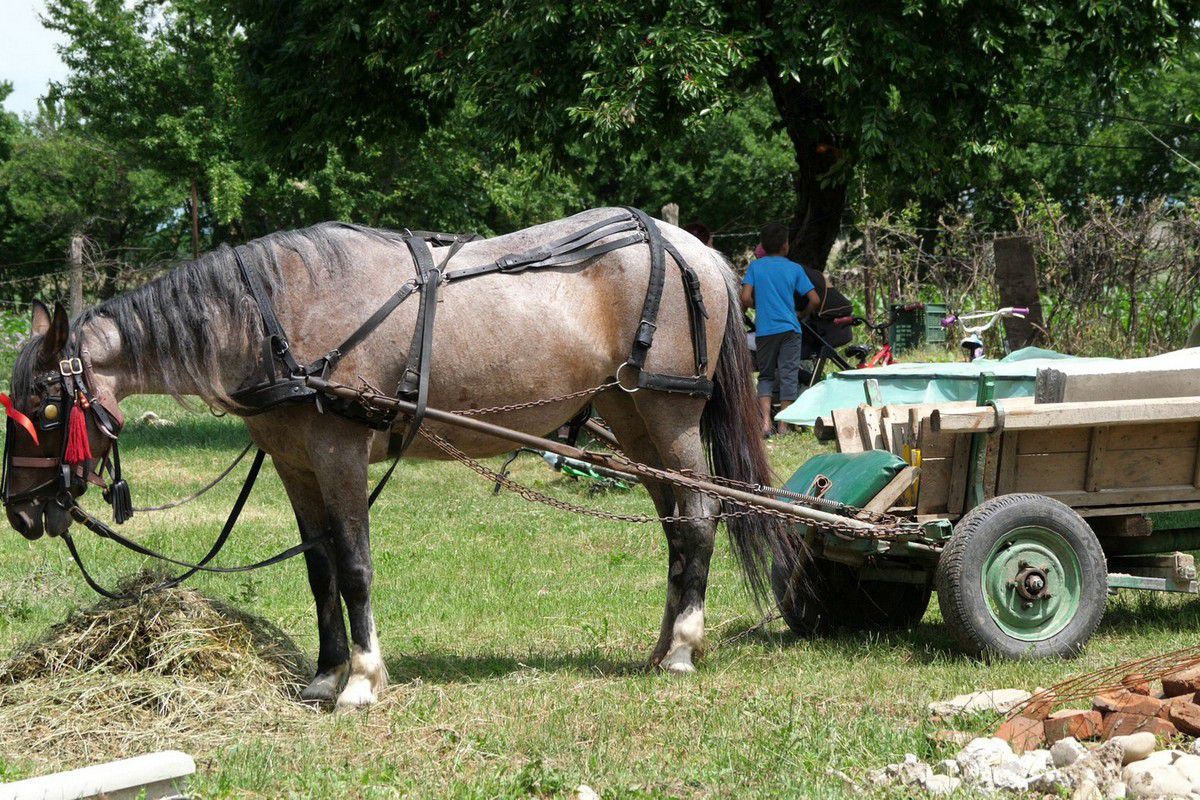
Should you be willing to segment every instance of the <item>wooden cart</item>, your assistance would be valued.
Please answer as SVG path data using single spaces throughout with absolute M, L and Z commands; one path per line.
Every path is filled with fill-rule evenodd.
M 994 378 L 983 375 L 976 403 L 901 406 L 872 404 L 878 390 L 867 382 L 867 403 L 818 420 L 817 437 L 834 440 L 849 463 L 865 451 L 888 451 L 895 456 L 890 477 L 866 505 L 925 523 L 922 536 L 906 542 L 874 542 L 806 532 L 813 558 L 789 576 L 776 574 L 775 589 L 786 620 L 800 633 L 831 625 L 860 628 L 910 625 L 923 616 L 933 589 L 937 589 L 942 615 L 958 643 L 968 654 L 1016 657 L 1072 656 L 1084 646 L 1100 622 L 1107 597 L 1118 588 L 1197 593 L 1196 568 L 1190 550 L 1200 549 L 1200 397 L 1035 404 L 1032 399 L 994 401 Z M 789 482 L 798 491 L 820 489 Z

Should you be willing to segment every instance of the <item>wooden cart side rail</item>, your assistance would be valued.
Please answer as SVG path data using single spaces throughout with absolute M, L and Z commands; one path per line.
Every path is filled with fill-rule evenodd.
M 939 433 L 963 434 L 993 431 L 1001 427 L 1006 431 L 1085 427 L 1160 422 L 1185 422 L 1200 421 L 1200 396 L 1174 398 L 1161 398 L 1139 401 L 1126 400 L 1045 404 L 1012 404 L 1008 401 L 997 401 L 1003 415 L 1002 427 L 998 422 L 996 409 L 990 406 L 963 408 L 939 408 L 930 415 L 932 430 Z

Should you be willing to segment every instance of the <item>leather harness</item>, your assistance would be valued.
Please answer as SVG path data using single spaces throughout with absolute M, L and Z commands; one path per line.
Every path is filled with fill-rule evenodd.
M 446 271 L 446 265 L 465 243 L 480 238 L 473 234 L 461 235 L 406 230 L 401 234 L 415 264 L 416 276 L 407 281 L 339 345 L 308 365 L 299 364 L 259 275 L 247 267 L 237 247 L 233 249 L 234 258 L 261 313 L 264 331 L 265 380 L 235 391 L 231 396 L 242 407 L 237 412 L 251 416 L 285 405 L 313 402 L 322 413 L 327 411 L 381 430 L 391 430 L 397 415 L 315 390 L 304 383 L 307 376 L 326 377 L 344 356 L 359 344 L 413 293 L 420 295 L 417 319 L 405 366 L 395 394 L 415 403 L 417 410 L 406 427 L 399 454 L 412 443 L 422 422 L 427 402 L 437 299 L 441 286 L 488 274 L 519 274 L 525 271 L 580 264 L 618 249 L 645 243 L 650 251 L 650 281 L 629 357 L 617 370 L 616 380 L 627 366 L 637 371 L 635 388 L 705 397 L 711 396 L 713 384 L 705 375 L 708 364 L 707 341 L 704 323 L 707 314 L 698 277 L 673 244 L 665 240 L 651 218 L 638 208 L 626 207 L 624 213 L 595 223 L 565 237 L 519 253 L 510 253 L 485 264 Z M 684 287 L 694 356 L 694 375 L 682 376 L 647 372 L 643 368 L 654 338 L 665 280 L 667 254 L 679 268 Z M 435 265 L 430 243 L 450 247 L 440 263 Z M 276 372 L 276 361 L 282 368 L 282 378 Z

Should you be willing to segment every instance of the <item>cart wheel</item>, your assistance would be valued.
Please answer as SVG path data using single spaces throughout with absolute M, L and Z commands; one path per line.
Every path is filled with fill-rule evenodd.
M 847 565 L 818 558 L 810 558 L 788 575 L 784 569 L 774 569 L 772 573 L 772 587 L 781 614 L 791 630 L 798 635 L 806 636 L 838 629 L 859 630 L 893 630 L 909 628 L 918 623 L 926 611 L 931 595 L 929 586 L 883 581 L 864 581 L 859 579 L 857 570 Z
M 990 499 L 963 516 L 940 558 L 935 580 L 941 613 L 961 649 L 969 655 L 1017 658 L 1073 657 L 1079 653 L 1102 621 L 1107 595 L 1107 568 L 1104 554 L 1092 529 L 1075 511 L 1060 502 L 1037 494 L 1013 494 Z

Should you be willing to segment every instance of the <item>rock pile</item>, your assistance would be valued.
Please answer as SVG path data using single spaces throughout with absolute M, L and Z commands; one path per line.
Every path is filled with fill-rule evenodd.
M 1069 797 L 1073 800 L 1118 800 L 1122 798 L 1200 798 L 1200 755 L 1194 742 L 1191 752 L 1169 750 L 1157 751 L 1155 734 L 1145 731 L 1128 735 L 1117 735 L 1091 750 L 1073 737 L 1062 738 L 1049 748 L 1016 753 L 1006 740 L 994 737 L 973 739 L 955 758 L 928 765 L 915 755 L 907 754 L 903 761 L 868 773 L 867 780 L 874 787 L 900 786 L 934 795 L 948 794 L 961 788 L 985 792 L 1035 793 L 1040 796 Z
M 1093 698 L 1090 709 L 1067 709 L 1051 711 L 1055 704 L 1053 695 L 1043 692 L 1036 694 L 1021 707 L 1018 715 L 1006 720 L 995 735 L 1008 742 L 1016 752 L 1024 752 L 1068 738 L 1082 741 L 1104 739 L 1144 732 L 1165 740 L 1181 735 L 1200 736 L 1200 706 L 1197 702 L 1200 685 L 1200 667 L 1193 668 L 1162 678 L 1160 691 L 1140 675 L 1130 675 L 1123 679 L 1121 687 L 1100 693 Z

